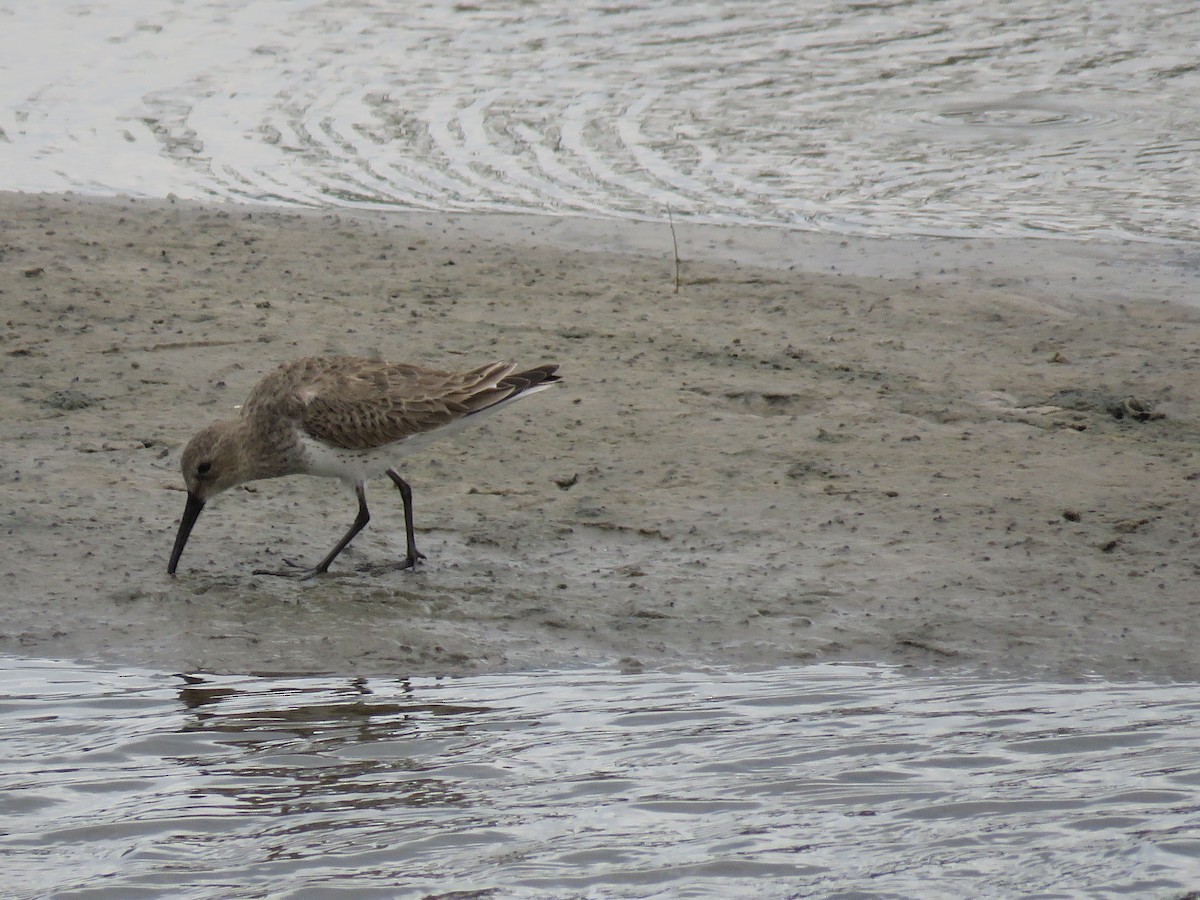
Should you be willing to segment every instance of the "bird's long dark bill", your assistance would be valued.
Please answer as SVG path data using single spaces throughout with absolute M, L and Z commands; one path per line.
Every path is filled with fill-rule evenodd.
M 190 534 L 204 506 L 204 501 L 195 495 L 189 492 L 184 512 L 181 519 L 177 535 L 171 555 L 167 571 L 169 575 L 174 575 L 180 558 Z

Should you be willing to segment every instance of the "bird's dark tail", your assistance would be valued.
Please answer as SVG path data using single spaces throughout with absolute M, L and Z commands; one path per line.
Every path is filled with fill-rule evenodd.
M 494 386 L 471 396 L 467 402 L 471 409 L 463 415 L 474 416 L 487 411 L 494 411 L 518 399 L 527 394 L 543 390 L 560 381 L 560 377 L 555 374 L 558 368 L 557 364 L 547 364 L 509 375 L 496 382 Z
M 502 387 L 510 387 L 514 390 L 509 396 L 514 397 L 537 386 L 562 381 L 556 373 L 559 367 L 557 364 L 547 364 L 506 376 L 498 384 Z

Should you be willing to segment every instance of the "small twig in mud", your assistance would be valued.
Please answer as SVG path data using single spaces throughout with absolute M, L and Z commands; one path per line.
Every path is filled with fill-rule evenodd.
M 672 238 L 673 245 L 675 276 L 674 283 L 674 293 L 678 294 L 680 289 L 681 279 L 681 261 L 679 256 L 678 245 L 673 220 L 673 214 L 670 206 L 668 204 L 667 209 L 669 225 Z
M 230 346 L 252 343 L 265 343 L 263 336 L 255 338 L 224 340 L 195 340 L 159 343 L 140 348 L 143 352 L 155 352 L 167 350 L 175 350 Z M 100 352 L 105 354 L 121 352 L 120 348 L 114 347 Z

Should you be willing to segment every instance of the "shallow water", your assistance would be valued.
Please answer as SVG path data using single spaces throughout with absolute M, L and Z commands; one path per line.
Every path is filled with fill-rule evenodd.
M 625 674 L 603 670 L 432 679 L 171 676 L 8 658 L 0 682 L 1 877 L 10 897 L 417 896 L 463 890 L 504 897 L 779 897 L 811 893 L 856 897 L 1172 896 L 1200 883 L 1200 705 L 1194 685 L 1047 684 L 906 675 L 888 668 L 829 666 L 750 673 Z
M 35 4 L 0 1 L 0 188 L 258 200 L 319 205 L 544 212 L 661 220 L 667 207 L 688 221 L 768 224 L 862 234 L 1200 239 L 1200 136 L 1200 7 L 1183 0 L 1146 4 L 1097 3 L 1090 0 L 905 0 L 845 4 L 834 0 L 676 3 L 433 2 L 397 4 L 340 0 L 145 2 L 106 0 Z

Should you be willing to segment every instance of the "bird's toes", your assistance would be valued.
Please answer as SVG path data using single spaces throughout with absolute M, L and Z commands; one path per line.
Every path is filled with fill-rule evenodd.
M 290 578 L 298 580 L 307 580 L 312 578 L 321 573 L 321 571 L 315 568 L 303 568 L 288 560 L 283 561 L 294 568 L 277 570 L 259 569 L 252 570 L 254 575 L 268 575 L 270 576 Z
M 416 569 L 416 563 L 418 559 L 426 559 L 425 555 L 418 553 L 416 559 L 408 558 L 394 563 L 374 564 L 364 564 L 357 567 L 356 571 L 360 573 L 375 575 L 387 574 L 392 572 Z

